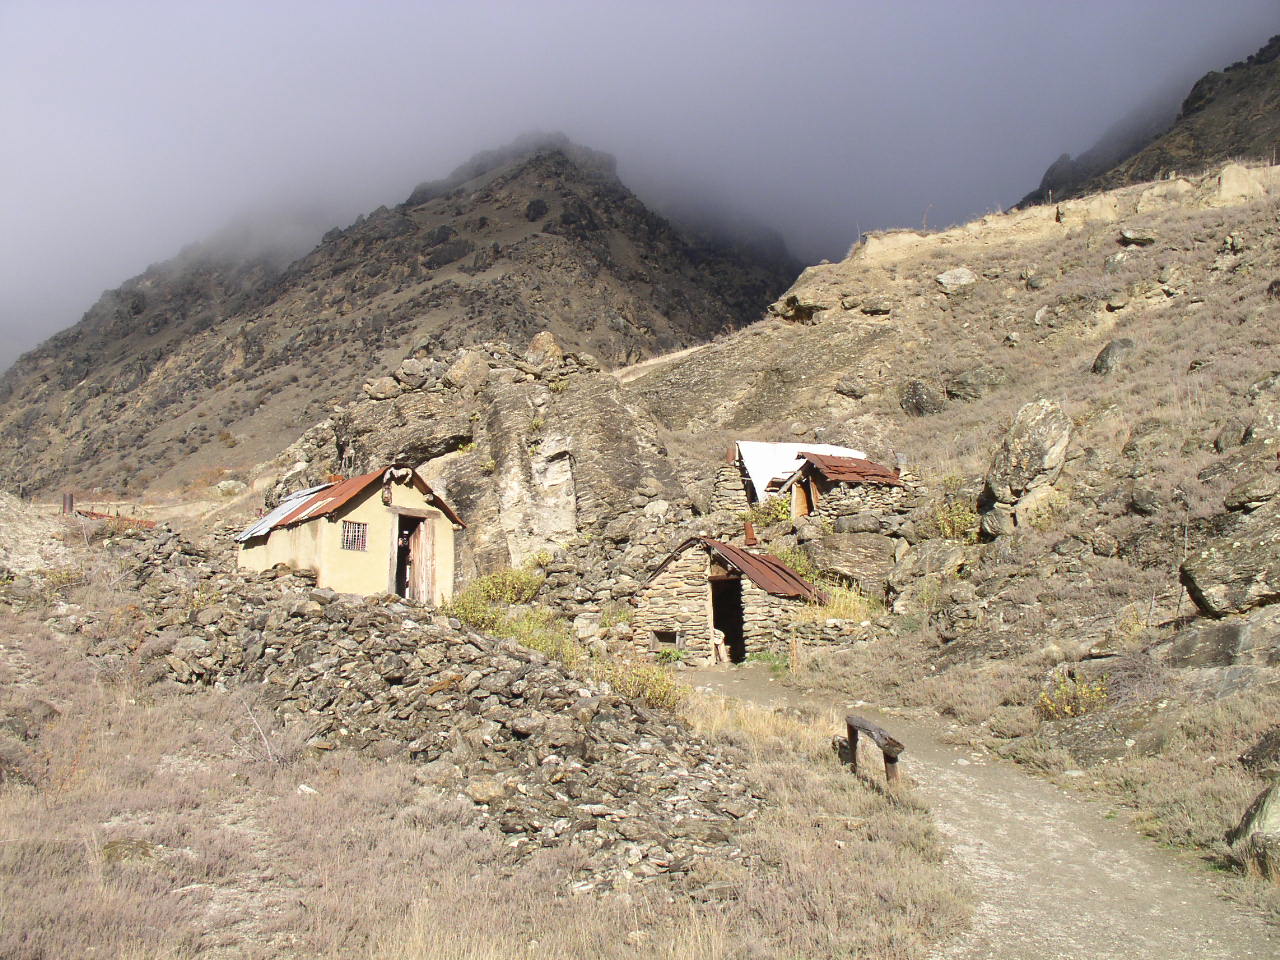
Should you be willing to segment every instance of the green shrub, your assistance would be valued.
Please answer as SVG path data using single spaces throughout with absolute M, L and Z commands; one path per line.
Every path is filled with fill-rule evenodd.
M 786 548 L 773 552 L 775 556 L 803 578 L 815 584 L 821 580 L 820 572 L 808 554 L 800 548 Z
M 770 650 L 752 652 L 745 657 L 746 662 L 761 663 L 766 664 L 773 673 L 781 675 L 789 671 L 790 665 L 788 658 L 783 654 Z
M 790 520 L 791 501 L 789 495 L 775 495 L 753 505 L 746 511 L 739 515 L 741 519 L 754 525 L 764 527 Z

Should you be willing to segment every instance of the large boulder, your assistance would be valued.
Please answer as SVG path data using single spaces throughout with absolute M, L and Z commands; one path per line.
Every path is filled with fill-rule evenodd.
M 1197 607 L 1211 616 L 1220 617 L 1280 600 L 1280 501 L 1272 499 L 1240 518 L 1225 534 L 1207 541 L 1181 565 L 1182 579 Z
M 947 380 L 945 387 L 946 396 L 950 399 L 968 402 L 978 400 L 1006 382 L 1007 378 L 1004 372 L 995 367 L 979 367 L 964 371 Z
M 364 384 L 363 391 L 372 400 L 384 400 L 394 398 L 404 391 L 401 383 L 393 377 L 389 376 L 375 378 Z
M 565 355 L 563 349 L 552 334 L 548 331 L 541 331 L 532 338 L 525 353 L 525 359 L 531 363 L 540 366 L 556 364 L 563 360 Z
M 485 352 L 474 349 L 465 351 L 444 373 L 443 380 L 447 387 L 462 390 L 476 390 L 483 386 L 489 377 L 489 366 Z
M 894 542 L 891 538 L 873 533 L 834 533 L 806 543 L 804 549 L 814 564 L 823 575 L 840 579 L 855 585 L 861 592 L 869 596 L 882 596 L 890 572 L 894 565 Z
M 1092 372 L 1099 375 L 1107 375 L 1117 368 L 1133 351 L 1135 347 L 1134 341 L 1129 338 L 1117 338 L 1109 342 L 1097 355 L 1092 365 Z
M 1280 880 L 1280 780 L 1276 780 L 1259 795 L 1246 811 L 1240 823 L 1232 833 L 1231 839 L 1245 862 L 1267 879 Z
M 1019 411 L 994 456 L 985 478 L 984 490 L 980 502 L 983 532 L 990 537 L 1006 534 L 1017 524 L 1020 504 L 1024 499 L 1037 504 L 1047 499 L 1045 488 L 1051 487 L 1061 471 L 1071 434 L 1071 421 L 1056 403 L 1042 399 L 1027 404 Z
M 1224 621 L 1214 621 L 1194 623 L 1179 631 L 1170 642 L 1166 657 L 1171 666 L 1188 668 L 1205 667 L 1223 667 L 1244 664 L 1268 666 L 1280 663 L 1280 607 L 1257 611 L 1251 616 Z
M 938 413 L 945 407 L 945 397 L 940 389 L 929 381 L 918 379 L 909 379 L 902 384 L 899 394 L 899 403 L 904 412 L 910 416 L 921 417 Z
M 972 270 L 966 267 L 958 267 L 946 271 L 938 275 L 935 279 L 946 295 L 952 296 L 970 289 L 977 281 L 977 277 Z

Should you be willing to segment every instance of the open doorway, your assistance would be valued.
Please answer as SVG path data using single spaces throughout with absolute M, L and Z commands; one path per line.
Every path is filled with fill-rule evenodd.
M 739 663 L 745 661 L 746 653 L 744 633 L 742 598 L 742 582 L 740 577 L 713 577 L 710 582 L 712 596 L 713 626 L 724 635 L 726 648 L 730 662 Z
M 431 524 L 422 518 L 402 515 L 398 519 L 398 527 L 396 543 L 395 594 L 422 603 L 430 603 L 432 599 L 432 577 Z

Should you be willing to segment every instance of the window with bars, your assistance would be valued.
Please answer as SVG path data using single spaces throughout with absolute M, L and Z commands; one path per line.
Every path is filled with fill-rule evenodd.
M 367 547 L 367 535 L 368 523 L 359 522 L 343 521 L 342 534 L 342 549 L 349 550 L 365 551 Z

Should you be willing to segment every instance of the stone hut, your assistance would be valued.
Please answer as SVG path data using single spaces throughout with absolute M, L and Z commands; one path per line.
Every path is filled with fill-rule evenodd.
M 237 536 L 239 568 L 259 572 L 282 563 L 295 570 L 310 570 L 316 575 L 318 586 L 356 595 L 395 594 L 426 604 L 441 604 L 453 596 L 455 532 L 465 526 L 450 506 L 432 490 L 410 466 L 394 465 L 356 477 L 344 478 L 293 493 Z
M 644 652 L 680 651 L 687 662 L 741 662 L 749 653 L 762 651 L 787 636 L 787 624 L 804 604 L 828 602 L 826 595 L 774 556 L 751 553 L 742 548 L 699 535 L 683 542 L 664 560 L 638 592 L 633 622 L 633 642 Z
M 796 519 L 810 516 L 834 522 L 837 518 L 865 512 L 876 513 L 900 512 L 910 506 L 911 492 L 899 472 L 865 459 L 804 452 L 801 465 L 781 486 L 779 494 L 791 497 L 791 518 Z
M 718 471 L 711 499 L 711 510 L 740 511 L 780 493 L 781 486 L 802 466 L 806 452 L 832 457 L 865 458 L 865 453 L 848 447 L 818 443 L 737 441 L 729 451 L 726 461 Z

